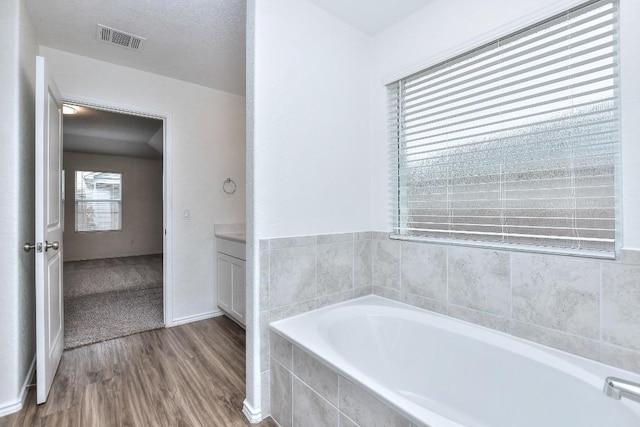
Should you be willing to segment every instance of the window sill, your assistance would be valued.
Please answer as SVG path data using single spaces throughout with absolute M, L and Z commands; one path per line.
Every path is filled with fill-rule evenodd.
M 523 252 L 543 254 L 565 256 L 611 260 L 617 259 L 616 253 L 581 250 L 577 249 L 567 249 L 548 247 L 523 245 L 503 243 L 495 243 L 466 241 L 450 239 L 413 236 L 402 235 L 390 233 L 389 238 L 395 240 L 436 244 L 498 250 L 516 252 Z

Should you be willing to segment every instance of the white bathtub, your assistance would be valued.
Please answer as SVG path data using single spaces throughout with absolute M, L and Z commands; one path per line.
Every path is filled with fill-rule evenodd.
M 343 376 L 357 383 L 413 422 L 434 427 L 470 426 L 475 427 L 570 427 L 575 426 L 640 427 L 640 403 L 606 397 L 602 391 L 605 379 L 609 374 L 640 382 L 640 376 L 465 322 L 439 315 L 377 296 L 367 296 L 271 323 L 273 331 L 310 353 Z

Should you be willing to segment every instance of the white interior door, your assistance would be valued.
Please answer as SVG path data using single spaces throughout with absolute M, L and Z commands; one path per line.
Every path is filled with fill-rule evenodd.
M 62 107 L 61 98 L 55 84 L 46 70 L 44 58 L 37 56 L 36 81 L 36 166 L 35 170 L 36 188 L 35 214 L 36 222 L 36 300 L 37 402 L 43 404 L 46 400 L 62 355 L 64 342 L 63 290 L 62 285 L 62 231 L 61 214 L 62 210 L 61 192 L 62 150 Z

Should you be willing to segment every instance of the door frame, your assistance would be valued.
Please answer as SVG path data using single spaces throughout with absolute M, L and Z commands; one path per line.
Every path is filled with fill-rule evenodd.
M 77 95 L 62 92 L 61 101 L 65 103 L 102 110 L 111 112 L 138 116 L 156 119 L 163 121 L 163 224 L 164 228 L 163 245 L 163 317 L 165 329 L 173 326 L 173 217 L 173 176 L 172 165 L 173 143 L 171 135 L 172 119 L 170 112 L 153 110 L 148 108 Z

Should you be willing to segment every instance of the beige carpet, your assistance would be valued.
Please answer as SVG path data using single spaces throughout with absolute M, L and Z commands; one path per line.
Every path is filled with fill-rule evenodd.
M 73 348 L 162 327 L 163 319 L 162 255 L 116 258 L 97 260 L 68 262 L 64 263 L 65 349 Z

